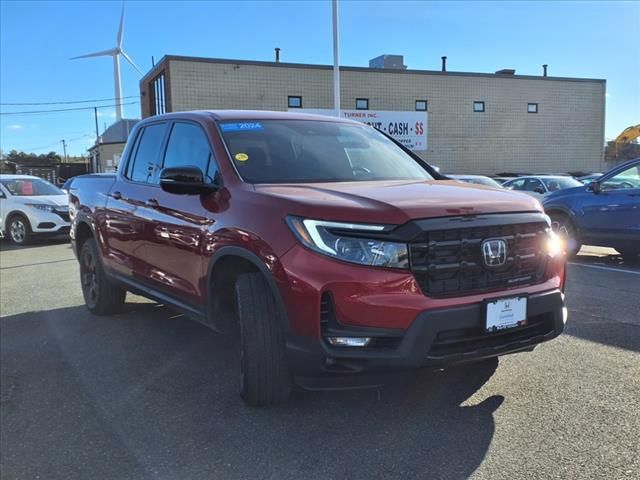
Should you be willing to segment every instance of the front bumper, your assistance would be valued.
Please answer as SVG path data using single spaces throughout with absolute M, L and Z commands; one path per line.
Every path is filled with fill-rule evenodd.
M 332 347 L 322 339 L 299 336 L 290 336 L 287 341 L 287 353 L 292 372 L 303 386 L 313 387 L 325 377 L 351 377 L 359 375 L 391 373 L 398 370 L 422 367 L 433 367 L 470 362 L 533 349 L 539 343 L 550 340 L 562 333 L 566 319 L 563 294 L 558 289 L 529 295 L 527 305 L 527 322 L 525 326 L 492 333 L 484 333 L 484 304 L 480 302 L 462 306 L 422 311 L 407 330 L 395 330 L 354 327 L 348 327 L 351 336 L 373 336 L 383 341 L 373 341 L 373 347 Z
M 32 232 L 38 234 L 59 234 L 68 233 L 70 229 L 70 225 L 68 211 L 64 211 L 62 210 L 54 212 L 43 211 L 31 208 L 26 212 L 31 225 Z

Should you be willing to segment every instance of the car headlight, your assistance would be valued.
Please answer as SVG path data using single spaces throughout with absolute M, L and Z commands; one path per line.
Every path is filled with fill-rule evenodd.
M 546 242 L 546 247 L 548 255 L 552 258 L 554 258 L 564 253 L 565 251 L 565 242 L 563 238 L 555 232 L 549 228 L 548 232 L 548 236 Z
M 405 269 L 409 268 L 407 244 L 392 242 L 375 239 L 366 238 L 366 232 L 384 232 L 385 226 L 344 223 L 299 218 L 290 216 L 286 218 L 287 223 L 300 242 L 307 247 L 317 252 L 343 261 L 370 266 Z
M 26 206 L 40 210 L 51 212 L 53 212 L 55 208 L 55 206 L 53 205 L 37 203 L 27 203 Z

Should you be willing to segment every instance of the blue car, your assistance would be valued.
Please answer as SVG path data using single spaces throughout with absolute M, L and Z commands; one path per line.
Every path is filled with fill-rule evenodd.
M 568 254 L 578 253 L 582 244 L 611 247 L 616 249 L 624 258 L 636 259 L 640 254 L 640 158 L 624 163 L 607 172 L 589 184 L 552 193 L 541 199 L 546 212 L 551 218 L 554 227 L 566 237 Z

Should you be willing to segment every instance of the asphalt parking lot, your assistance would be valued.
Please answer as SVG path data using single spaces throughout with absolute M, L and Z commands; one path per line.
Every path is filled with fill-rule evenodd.
M 91 316 L 83 305 L 75 260 L 68 243 L 38 244 L 19 249 L 0 243 L 0 476 L 4 479 L 111 479 L 312 478 L 537 479 L 640 479 L 640 264 L 625 264 L 611 249 L 585 249 L 570 266 L 566 293 L 570 312 L 566 334 L 532 352 L 504 357 L 499 361 L 433 373 L 421 372 L 411 380 L 378 390 L 315 393 L 297 392 L 290 404 L 254 410 L 243 405 L 238 396 L 235 343 L 164 307 L 129 294 L 126 313 L 109 318 Z

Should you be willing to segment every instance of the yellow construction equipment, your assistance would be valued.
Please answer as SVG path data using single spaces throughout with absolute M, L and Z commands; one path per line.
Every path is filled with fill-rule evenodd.
M 605 159 L 613 161 L 618 159 L 620 149 L 627 144 L 631 142 L 640 137 L 640 124 L 630 126 L 623 130 L 616 138 L 613 142 L 609 142 L 608 146 L 605 152 Z
M 633 126 L 627 127 L 614 141 L 616 147 L 623 145 L 632 141 L 640 136 L 640 124 Z

